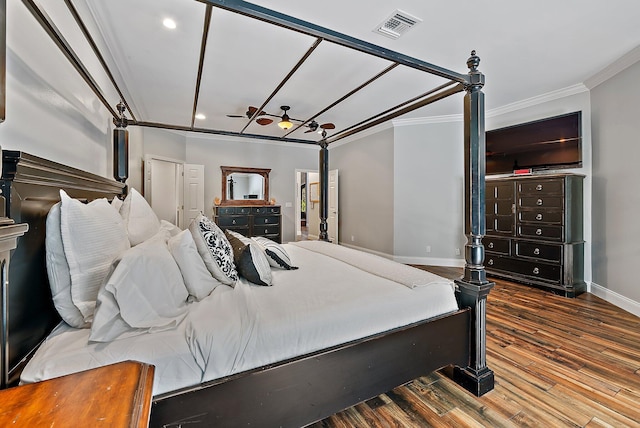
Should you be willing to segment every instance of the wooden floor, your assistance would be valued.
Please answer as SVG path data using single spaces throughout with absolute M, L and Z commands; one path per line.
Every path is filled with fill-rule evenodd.
M 496 285 L 489 295 L 487 309 L 487 363 L 495 374 L 496 384 L 494 390 L 478 398 L 464 391 L 440 372 L 424 377 L 317 423 L 311 427 L 523 427 L 640 427 L 640 319 L 588 293 L 569 299 L 526 286 L 496 280 Z M 449 268 L 423 267 L 443 276 L 454 278 L 460 276 L 460 270 Z

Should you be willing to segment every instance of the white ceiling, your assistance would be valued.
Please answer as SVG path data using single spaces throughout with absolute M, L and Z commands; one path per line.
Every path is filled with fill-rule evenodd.
M 305 1 L 257 0 L 253 3 L 463 74 L 467 72 L 466 61 L 474 48 L 482 59 L 480 70 L 486 75 L 486 108 L 491 109 L 581 83 L 640 44 L 640 2 L 633 0 L 606 2 L 599 0 L 540 0 L 533 2 L 506 0 L 479 1 L 461 0 L 454 2 L 415 0 L 372 2 L 364 0 L 311 2 Z M 442 84 L 445 80 L 401 65 L 321 115 L 315 115 L 389 66 L 391 62 L 323 41 L 285 84 L 269 99 L 291 70 L 315 42 L 315 38 L 217 8 L 213 8 L 203 65 L 197 108 L 207 119 L 193 121 L 196 128 L 240 132 L 249 121 L 244 118 L 228 118 L 227 114 L 243 115 L 249 106 L 263 106 L 266 113 L 281 115 L 280 105 L 290 105 L 290 117 L 305 120 L 314 118 L 320 123 L 334 122 L 337 132 Z M 105 59 L 136 120 L 180 127 L 191 127 L 206 6 L 194 0 L 72 0 Z M 109 102 L 115 105 L 120 97 L 84 39 L 63 2 L 45 2 L 44 8 L 98 83 Z M 374 33 L 373 29 L 397 9 L 401 9 L 424 20 L 397 40 Z M 409 113 L 406 117 L 425 117 L 462 113 L 461 94 Z M 252 121 L 244 132 L 279 137 L 286 133 L 276 126 L 277 117 L 273 123 L 263 127 Z M 320 137 L 303 127 L 287 136 L 317 141 Z M 161 21 L 169 16 L 178 24 L 175 30 L 164 29 Z

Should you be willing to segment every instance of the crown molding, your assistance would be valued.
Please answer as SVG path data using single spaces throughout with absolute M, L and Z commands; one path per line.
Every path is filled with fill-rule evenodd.
M 396 127 L 418 125 L 437 123 L 458 122 L 463 120 L 463 114 L 452 114 L 450 115 L 446 115 L 426 117 L 417 118 L 397 119 L 393 119 L 392 122 L 393 126 Z
M 336 148 L 348 143 L 359 140 L 371 135 L 379 133 L 388 129 L 393 129 L 394 125 L 393 125 L 392 121 L 388 121 L 361 132 L 345 138 L 334 143 L 329 144 L 328 148 Z
M 588 92 L 588 88 L 584 84 L 580 83 L 574 85 L 529 98 L 512 103 L 493 109 L 486 111 L 486 117 L 494 117 L 531 107 L 581 93 Z
M 584 81 L 585 86 L 590 90 L 601 84 L 632 65 L 640 61 L 640 46 L 633 49 L 601 70 Z

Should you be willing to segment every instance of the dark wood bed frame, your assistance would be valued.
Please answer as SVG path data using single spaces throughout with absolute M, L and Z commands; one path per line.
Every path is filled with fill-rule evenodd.
M 151 426 L 164 427 L 195 426 L 304 426 L 440 368 L 452 366 L 451 375 L 455 381 L 475 395 L 481 395 L 493 388 L 495 375 L 486 365 L 486 298 L 493 284 L 487 280 L 483 265 L 484 251 L 481 240 L 485 232 L 485 155 L 483 74 L 478 71 L 479 60 L 474 51 L 467 62 L 468 74 L 459 74 L 239 0 L 199 0 L 205 3 L 298 31 L 302 31 L 363 52 L 449 79 L 456 86 L 438 88 L 412 109 L 464 91 L 465 224 L 464 231 L 466 238 L 464 275 L 457 282 L 456 296 L 461 309 L 455 313 L 411 325 L 286 361 L 154 397 L 151 415 Z M 18 151 L 3 151 L 1 190 L 6 200 L 6 215 L 17 224 L 28 224 L 28 230 L 20 239 L 10 261 L 8 276 L 3 271 L 2 340 L 2 387 L 15 384 L 23 367 L 45 337 L 60 320 L 52 303 L 45 263 L 45 221 L 49 208 L 59 200 L 59 188 L 73 197 L 85 200 L 121 196 L 127 191 L 124 184 Z M 327 192 L 329 157 L 328 145 L 333 141 L 329 138 L 319 142 L 321 239 L 327 239 Z M 4 267 L 8 264 L 8 251 L 0 251 L 0 261 Z M 388 115 L 367 126 L 372 126 L 392 118 Z M 357 128 L 340 137 L 348 136 L 365 128 Z M 32 2 L 24 1 L 36 16 Z M 402 109 L 392 114 L 397 116 L 407 111 Z M 155 126 L 151 124 L 134 123 L 141 126 Z

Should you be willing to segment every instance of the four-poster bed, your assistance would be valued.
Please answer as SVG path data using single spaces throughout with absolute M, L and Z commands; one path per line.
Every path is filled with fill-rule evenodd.
M 334 346 L 195 385 L 157 395 L 154 399 L 151 414 L 151 426 L 245 426 L 249 424 L 267 426 L 300 426 L 311 423 L 437 369 L 453 365 L 453 379 L 477 396 L 493 389 L 493 373 L 486 365 L 485 313 L 487 296 L 493 284 L 487 281 L 483 266 L 484 250 L 481 241 L 485 231 L 484 180 L 484 77 L 478 69 L 479 60 L 474 51 L 467 62 L 469 73 L 460 74 L 242 1 L 202 1 L 209 7 L 217 7 L 300 32 L 450 80 L 450 82 L 424 94 L 417 102 L 407 103 L 319 140 L 320 200 L 320 240 L 327 240 L 327 191 L 330 144 L 405 113 L 460 92 L 464 91 L 465 220 L 464 232 L 467 238 L 464 275 L 457 281 L 455 294 L 460 310 L 384 331 Z M 27 223 L 30 231 L 20 240 L 10 266 L 9 298 L 2 313 L 15 317 L 7 322 L 8 336 L 3 338 L 3 357 L 7 362 L 3 376 L 7 383 L 14 383 L 24 364 L 59 319 L 51 303 L 44 266 L 45 219 L 50 207 L 59 200 L 58 190 L 63 189 L 73 198 L 88 200 L 105 197 L 110 199 L 127 193 L 124 185 L 19 152 L 5 151 L 3 155 L 2 190 L 6 197 L 7 215 L 17 223 Z M 118 107 L 120 114 L 109 108 L 119 129 L 114 137 L 114 174 L 119 181 L 127 180 L 121 162 L 126 140 L 122 134 L 125 124 L 253 138 L 275 139 L 254 135 L 172 126 L 135 120 L 123 121 L 124 107 Z M 25 4 L 53 38 L 60 37 L 34 3 L 25 0 Z M 58 39 L 58 45 L 63 51 L 70 48 Z M 75 68 L 82 74 L 87 72 L 79 63 Z M 72 62 L 77 60 L 67 50 L 66 55 Z M 309 142 L 283 138 L 294 143 Z

